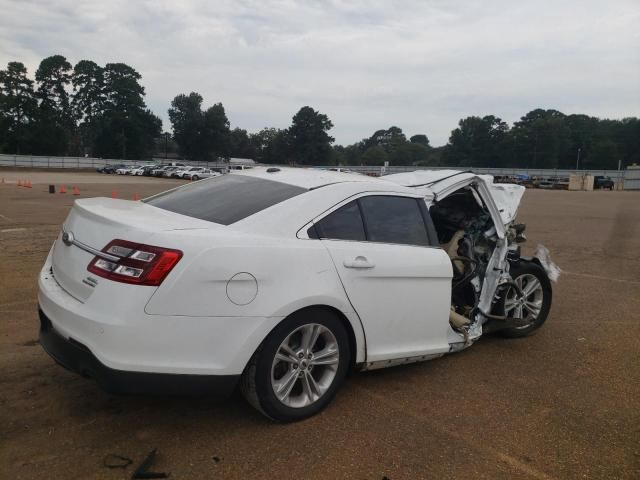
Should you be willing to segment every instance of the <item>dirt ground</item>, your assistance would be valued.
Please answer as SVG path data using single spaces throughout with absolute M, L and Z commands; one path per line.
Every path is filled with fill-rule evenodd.
M 536 334 L 524 339 L 483 338 L 469 350 L 430 362 L 351 376 L 327 411 L 302 423 L 275 425 L 254 411 L 238 395 L 220 403 L 203 398 L 114 397 L 101 392 L 95 383 L 68 372 L 54 363 L 38 345 L 37 274 L 75 196 L 47 193 L 47 183 L 78 184 L 82 196 L 109 196 L 114 189 L 122 199 L 166 189 L 178 181 L 68 173 L 39 172 L 32 174 L 33 189 L 18 188 L 13 184 L 0 184 L 0 479 L 126 479 L 152 448 L 159 448 L 153 470 L 171 472 L 171 478 L 389 479 L 444 478 L 622 479 L 640 478 L 640 202 L 640 192 L 603 192 L 527 191 L 519 218 L 528 224 L 529 248 L 543 242 L 564 272 L 554 290 L 554 302 L 549 320 Z M 113 471 L 102 466 L 106 454 L 129 456 L 135 465 Z M 4 170 L 0 176 L 14 181 L 29 174 Z

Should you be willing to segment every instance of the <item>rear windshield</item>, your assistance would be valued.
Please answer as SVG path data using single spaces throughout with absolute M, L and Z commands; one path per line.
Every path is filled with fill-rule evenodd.
M 229 225 L 269 207 L 291 198 L 307 190 L 303 188 L 275 181 L 234 174 L 227 174 L 202 181 L 192 183 L 186 186 L 157 195 L 146 200 L 147 204 L 177 213 L 224 225 Z

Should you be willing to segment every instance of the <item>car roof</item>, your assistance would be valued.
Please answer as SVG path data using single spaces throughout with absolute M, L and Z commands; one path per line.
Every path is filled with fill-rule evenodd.
M 391 181 L 400 185 L 412 187 L 431 185 L 440 181 L 458 176 L 467 176 L 472 172 L 450 169 L 444 169 L 440 170 L 419 170 L 388 175 L 384 177 L 387 181 Z
M 282 167 L 253 167 L 253 168 L 231 173 L 234 175 L 241 175 L 281 182 L 310 190 L 329 185 L 348 182 L 358 182 L 369 183 L 384 189 L 384 187 L 390 185 L 387 181 L 382 179 L 353 173 L 314 169 L 310 168 Z

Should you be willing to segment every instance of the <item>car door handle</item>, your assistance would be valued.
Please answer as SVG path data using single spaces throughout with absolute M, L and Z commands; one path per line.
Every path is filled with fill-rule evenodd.
M 356 268 L 365 269 L 372 268 L 376 265 L 370 262 L 369 262 L 367 258 L 363 256 L 358 256 L 353 259 L 349 260 L 350 259 L 345 259 L 343 263 L 346 268 Z

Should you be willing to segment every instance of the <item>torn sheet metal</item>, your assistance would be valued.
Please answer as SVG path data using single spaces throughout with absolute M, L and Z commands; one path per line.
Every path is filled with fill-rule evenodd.
M 550 251 L 544 246 L 539 243 L 533 256 L 539 260 L 541 265 L 546 272 L 550 280 L 556 283 L 562 271 L 551 259 Z
M 489 183 L 489 189 L 499 211 L 502 221 L 506 225 L 515 220 L 521 200 L 526 190 L 524 186 L 512 184 Z

